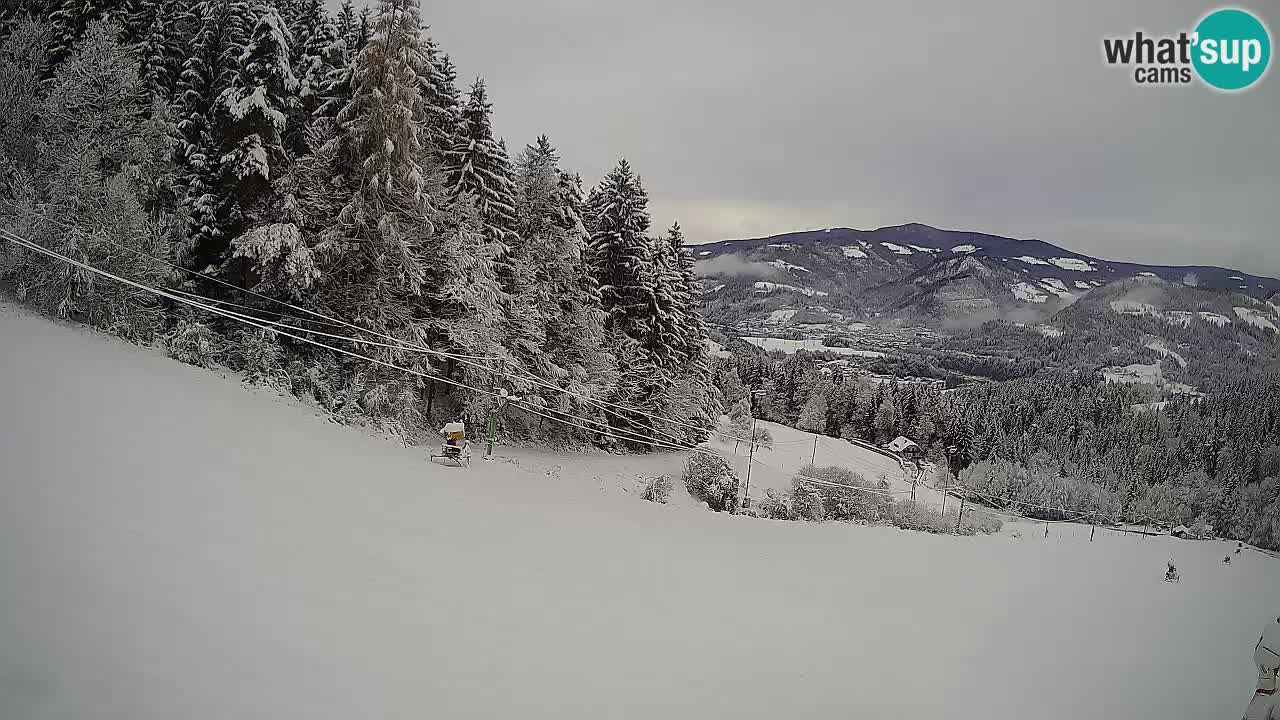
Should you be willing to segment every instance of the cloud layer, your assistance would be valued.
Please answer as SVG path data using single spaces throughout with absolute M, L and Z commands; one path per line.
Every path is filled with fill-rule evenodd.
M 1031 3 L 1009 0 L 892 2 L 857 0 L 659 0 L 448 0 L 424 3 L 424 18 L 460 68 L 461 79 L 485 75 L 495 104 L 495 125 L 515 150 L 545 131 L 560 148 L 565 162 L 593 182 L 624 154 L 645 177 L 658 227 L 678 219 L 695 242 L 839 225 L 868 228 L 911 221 L 1045 240 L 1107 259 L 1224 265 L 1279 276 L 1280 144 L 1280 77 L 1274 68 L 1260 86 L 1243 94 L 1223 95 L 1201 87 L 1138 87 L 1124 69 L 1104 66 L 1100 41 L 1139 29 L 1160 34 L 1189 29 L 1209 6 L 1192 0 Z M 1246 0 L 1239 4 L 1259 12 L 1278 36 L 1280 12 L 1274 3 Z

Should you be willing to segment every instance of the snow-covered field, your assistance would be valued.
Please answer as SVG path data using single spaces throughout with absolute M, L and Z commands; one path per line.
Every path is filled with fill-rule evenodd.
M 875 358 L 883 358 L 887 355 L 881 351 L 863 350 L 851 348 L 826 346 L 821 339 L 797 340 L 775 338 L 753 337 L 742 337 L 741 339 L 755 346 L 768 351 L 779 350 L 789 354 L 795 353 L 801 350 L 829 352 L 836 354 Z M 774 319 L 779 311 L 775 311 L 770 317 L 768 323 L 773 324 L 780 324 Z
M 1100 533 L 1090 544 L 1087 527 L 1019 525 L 993 537 L 957 538 L 837 524 L 786 523 L 707 513 L 684 501 L 658 507 L 633 496 L 635 476 L 680 465 L 677 456 L 634 457 L 502 448 L 497 461 L 457 470 L 430 465 L 425 449 L 406 449 L 329 422 L 302 404 L 105 338 L 0 305 L 0 717 L 7 720 L 253 718 L 732 718 L 1194 719 L 1239 717 L 1253 690 L 1252 647 L 1280 598 L 1280 564 L 1251 551 L 1224 566 L 1225 545 Z M 775 427 L 779 444 L 765 461 L 790 469 L 806 460 L 804 443 Z M 1183 571 L 1180 585 L 1160 580 L 1170 556 Z

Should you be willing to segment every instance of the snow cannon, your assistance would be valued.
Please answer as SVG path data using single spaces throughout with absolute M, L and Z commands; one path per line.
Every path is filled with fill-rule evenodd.
M 460 467 L 468 466 L 471 454 L 470 446 L 465 437 L 465 425 L 461 422 L 449 422 L 439 431 L 444 438 L 440 453 L 430 458 L 433 463 L 450 464 Z
M 442 431 L 446 438 L 451 443 L 460 444 L 465 438 L 465 425 L 461 422 L 449 422 L 444 425 Z
M 1270 694 L 1275 692 L 1277 685 L 1277 674 L 1280 669 L 1280 617 L 1274 621 L 1269 622 L 1255 648 L 1254 660 L 1258 668 L 1257 690 L 1262 693 Z

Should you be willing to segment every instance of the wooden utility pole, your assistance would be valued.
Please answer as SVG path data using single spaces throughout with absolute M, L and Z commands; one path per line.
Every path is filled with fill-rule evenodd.
M 818 445 L 818 438 L 815 433 L 813 449 L 811 456 L 811 461 L 810 465 L 814 466 L 816 462 L 816 452 Z

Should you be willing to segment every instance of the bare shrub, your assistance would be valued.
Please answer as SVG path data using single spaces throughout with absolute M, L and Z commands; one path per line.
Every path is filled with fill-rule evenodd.
M 665 504 L 669 501 L 673 486 L 672 480 L 669 476 L 664 474 L 647 480 L 641 496 L 644 500 L 661 504 Z

